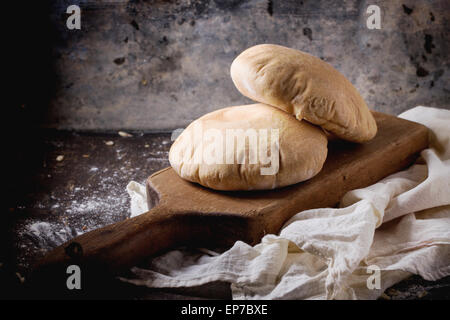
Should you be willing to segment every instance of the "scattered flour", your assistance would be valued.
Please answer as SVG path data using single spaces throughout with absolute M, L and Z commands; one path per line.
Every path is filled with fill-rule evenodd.
M 17 260 L 19 265 L 26 268 L 32 260 L 30 257 L 36 257 L 82 234 L 105 225 L 111 224 L 146 211 L 146 203 L 142 202 L 140 208 L 133 208 L 134 214 L 130 209 L 130 198 L 131 194 L 127 193 L 126 184 L 135 178 L 141 183 L 146 181 L 149 163 L 167 162 L 160 166 L 168 165 L 168 151 L 159 150 L 161 143 L 152 142 L 142 156 L 144 167 L 137 166 L 128 159 L 127 150 L 122 148 L 116 148 L 113 161 L 119 162 L 122 166 L 111 171 L 111 168 L 98 166 L 93 163 L 86 165 L 85 170 L 91 177 L 79 184 L 77 178 L 69 177 L 67 184 L 55 189 L 49 194 L 34 202 L 16 206 L 18 210 L 29 210 L 37 213 L 17 223 L 15 227 L 16 243 L 18 250 Z M 135 188 L 134 192 L 138 193 L 144 198 L 146 189 L 141 186 L 140 190 Z M 58 144 L 57 148 L 62 148 L 64 144 Z
M 68 226 L 52 224 L 47 222 L 36 222 L 27 226 L 26 230 L 24 233 L 34 244 L 40 248 L 45 249 L 50 249 L 59 245 L 69 240 L 74 237 L 84 233 L 80 230 L 78 231 L 73 228 L 68 227 Z

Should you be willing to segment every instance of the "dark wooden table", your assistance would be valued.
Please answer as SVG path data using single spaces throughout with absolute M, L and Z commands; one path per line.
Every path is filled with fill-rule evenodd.
M 128 182 L 132 180 L 143 183 L 148 176 L 154 172 L 168 166 L 168 152 L 171 144 L 170 133 L 148 133 L 132 132 L 132 137 L 122 137 L 116 132 L 109 133 L 53 131 L 41 131 L 21 137 L 14 144 L 7 156 L 10 163 L 4 167 L 7 179 L 6 204 L 5 212 L 1 215 L 0 228 L 0 298 L 40 298 L 35 291 L 31 296 L 26 287 L 31 265 L 48 250 L 70 239 L 78 234 L 125 219 L 130 216 L 129 197 L 125 189 Z M 92 294 L 92 297 L 106 298 L 161 299 L 229 299 L 231 295 L 228 284 L 218 282 L 194 288 L 166 289 L 153 289 L 137 287 L 111 279 L 107 286 Z M 416 275 L 387 290 L 383 299 L 450 299 L 450 276 L 434 282 L 426 281 Z

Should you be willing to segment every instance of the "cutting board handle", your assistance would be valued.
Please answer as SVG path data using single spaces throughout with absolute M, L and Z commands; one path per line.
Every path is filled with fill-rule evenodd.
M 144 259 L 174 247 L 186 241 L 190 234 L 185 230 L 181 230 L 185 216 L 177 213 L 160 203 L 149 211 L 139 216 L 112 224 L 83 234 L 52 250 L 37 264 L 35 270 L 40 273 L 66 272 L 67 267 L 71 265 L 78 265 L 81 269 L 100 270 L 104 273 L 117 271 L 134 265 Z

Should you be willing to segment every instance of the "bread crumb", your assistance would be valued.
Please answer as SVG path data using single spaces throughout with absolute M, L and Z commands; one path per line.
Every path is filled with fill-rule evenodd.
M 424 291 L 419 292 L 417 296 L 418 298 L 422 298 L 428 294 L 428 292 L 424 290 Z
M 380 297 L 380 299 L 387 300 L 391 300 L 391 297 L 387 295 L 387 294 L 383 292 Z
M 112 141 L 105 141 L 105 145 L 110 146 L 114 145 L 114 142 Z M 119 133 L 120 135 L 120 132 Z
M 400 292 L 398 290 L 391 288 L 389 290 L 388 288 L 387 294 L 389 294 L 391 296 L 395 296 L 400 294 Z
M 122 137 L 132 137 L 132 134 L 126 133 L 128 132 L 120 131 L 117 133 Z
M 16 276 L 17 276 L 21 284 L 23 284 L 25 280 L 25 278 L 18 272 L 16 272 Z
M 56 161 L 60 162 L 64 160 L 64 155 L 59 155 L 56 157 Z

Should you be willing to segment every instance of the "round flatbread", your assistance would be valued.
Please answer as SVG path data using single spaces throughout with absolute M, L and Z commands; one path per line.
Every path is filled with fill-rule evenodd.
M 330 65 L 318 58 L 303 52 L 281 46 L 268 44 L 262 44 L 250 48 L 241 53 L 233 62 L 231 66 L 231 77 L 238 90 L 244 95 L 256 101 L 274 106 L 295 115 L 298 120 L 304 119 L 326 130 L 343 139 L 356 142 L 362 142 L 370 140 L 376 135 L 377 129 L 376 123 L 367 105 L 354 86 L 340 73 Z
M 256 190 L 277 188 L 297 183 L 312 178 L 320 171 L 327 156 L 327 138 L 322 130 L 304 121 L 298 121 L 291 115 L 274 107 L 263 104 L 248 105 L 229 107 L 209 113 L 191 123 L 174 142 L 169 153 L 169 160 L 174 170 L 182 178 L 216 190 Z

